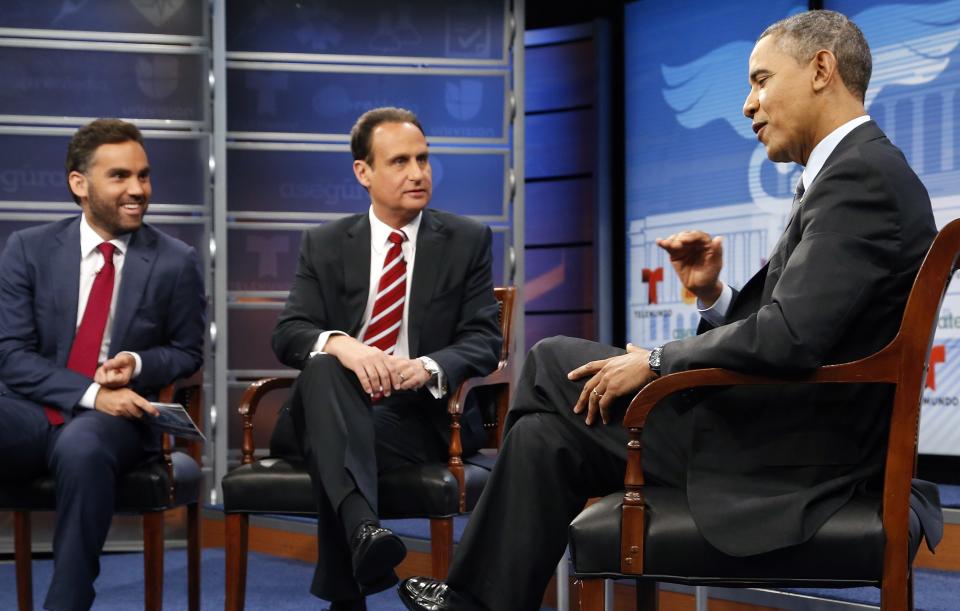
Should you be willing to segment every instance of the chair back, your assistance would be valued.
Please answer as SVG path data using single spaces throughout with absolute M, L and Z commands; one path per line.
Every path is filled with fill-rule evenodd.
M 476 390 L 486 395 L 483 399 L 486 404 L 483 410 L 484 428 L 487 432 L 486 448 L 499 449 L 502 438 L 506 413 L 509 407 L 509 385 L 506 389 L 495 387 L 481 388 Z M 494 293 L 499 305 L 498 319 L 503 340 L 498 368 L 498 373 L 502 372 L 507 385 L 513 376 L 511 361 L 509 359 L 512 345 L 513 316 L 516 291 L 515 286 L 495 287 Z M 497 391 L 496 393 L 484 392 L 489 389 Z

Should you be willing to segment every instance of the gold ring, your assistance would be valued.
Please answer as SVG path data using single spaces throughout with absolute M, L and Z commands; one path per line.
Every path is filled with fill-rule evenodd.
M 403 373 L 399 373 L 399 378 L 400 376 L 401 381 L 405 381 L 405 377 Z

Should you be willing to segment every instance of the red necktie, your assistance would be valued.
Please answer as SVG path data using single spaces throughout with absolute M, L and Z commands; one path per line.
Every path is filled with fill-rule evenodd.
M 403 257 L 401 243 L 407 239 L 403 232 L 393 231 L 388 238 L 392 245 L 386 255 L 370 320 L 362 341 L 367 345 L 376 347 L 391 355 L 395 350 L 400 331 L 406 294 L 406 263 Z
M 114 287 L 115 271 L 113 256 L 116 247 L 107 241 L 98 246 L 105 263 L 97 274 L 90 291 L 82 319 L 75 336 L 68 359 L 67 367 L 72 370 L 88 377 L 93 378 L 97 368 L 104 333 L 109 314 Z M 57 410 L 44 405 L 47 418 L 54 425 L 62 424 L 64 420 L 62 414 Z

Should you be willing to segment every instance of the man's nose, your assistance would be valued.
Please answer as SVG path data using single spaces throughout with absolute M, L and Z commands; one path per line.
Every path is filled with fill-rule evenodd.
M 752 119 L 757 111 L 758 107 L 758 101 L 757 97 L 754 92 L 751 91 L 748 95 L 744 103 L 743 108 L 743 113 L 745 117 Z

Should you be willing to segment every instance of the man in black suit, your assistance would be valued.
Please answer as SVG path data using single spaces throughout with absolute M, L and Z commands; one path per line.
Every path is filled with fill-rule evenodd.
M 427 209 L 432 187 L 427 141 L 416 115 L 400 108 L 379 108 L 361 115 L 350 134 L 354 174 L 371 196 L 370 212 L 347 217 L 304 232 L 296 278 L 273 335 L 273 349 L 283 363 L 302 370 L 270 444 L 276 449 L 286 432 L 292 432 L 298 450 L 305 456 L 319 506 L 319 556 L 312 588 L 313 595 L 335 602 L 331 609 L 365 609 L 364 597 L 397 583 L 394 569 L 407 552 L 399 537 L 379 525 L 377 517 L 377 474 L 408 464 L 446 460 L 450 428 L 443 395 L 467 377 L 489 373 L 497 366 L 501 343 L 491 272 L 491 229 L 457 215 Z M 467 410 L 462 427 L 465 455 L 476 451 L 484 433 L 478 410 Z
M 854 360 L 882 348 L 896 333 L 909 289 L 936 229 L 927 192 L 903 157 L 865 113 L 863 102 L 871 70 L 870 50 L 859 29 L 843 15 L 828 11 L 811 11 L 777 22 L 761 35 L 749 59 L 750 91 L 743 108 L 772 161 L 792 161 L 805 166 L 791 218 L 768 263 L 738 292 L 719 281 L 723 241 L 701 232 L 683 232 L 660 240 L 684 286 L 698 297 L 703 319 L 697 336 L 668 343 L 649 352 L 630 346 L 625 351 L 564 337 L 539 343 L 529 354 L 509 418 L 502 454 L 465 534 L 446 583 L 413 577 L 400 585 L 400 595 L 409 609 L 536 610 L 554 565 L 564 552 L 567 526 L 589 498 L 623 489 L 627 434 L 618 424 L 631 397 L 657 375 L 714 366 L 756 374 L 801 374 L 825 364 Z M 880 385 L 807 386 L 789 385 L 775 388 L 726 388 L 675 397 L 654 409 L 643 432 L 644 468 L 649 482 L 685 488 L 692 516 L 707 542 L 730 556 L 748 556 L 803 543 L 861 487 L 879 479 L 892 390 Z M 931 544 L 938 538 L 939 511 L 935 496 L 918 516 Z

